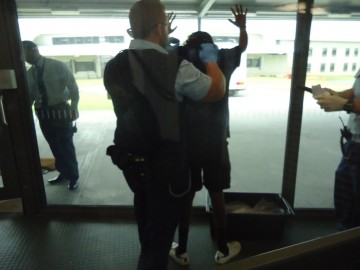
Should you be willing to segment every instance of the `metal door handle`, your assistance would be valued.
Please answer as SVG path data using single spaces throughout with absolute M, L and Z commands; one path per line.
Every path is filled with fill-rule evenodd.
M 7 126 L 8 124 L 6 120 L 5 112 L 4 108 L 3 99 L 4 98 L 3 95 L 0 95 L 0 109 L 1 119 L 3 123 L 3 124 Z

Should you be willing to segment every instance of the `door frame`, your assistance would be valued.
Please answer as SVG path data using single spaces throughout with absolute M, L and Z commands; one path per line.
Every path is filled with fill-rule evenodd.
M 12 156 L 2 170 L 2 175 L 4 187 L 0 193 L 0 199 L 15 197 L 21 197 L 23 204 L 23 210 L 24 214 L 36 214 L 42 209 L 46 207 L 46 199 L 38 148 L 36 138 L 34 123 L 26 77 L 26 71 L 23 59 L 16 4 L 15 0 L 4 0 L 0 2 L 0 35 L 3 37 L 0 40 L 1 51 L 0 49 L 0 70 L 10 70 L 14 72 L 16 84 L 12 89 L 4 89 L 0 90 L 0 94 L 3 95 L 3 101 L 4 109 L 7 125 L 1 126 L 6 130 L 7 136 L 0 137 L 3 141 L 3 145 L 7 144 L 8 155 Z

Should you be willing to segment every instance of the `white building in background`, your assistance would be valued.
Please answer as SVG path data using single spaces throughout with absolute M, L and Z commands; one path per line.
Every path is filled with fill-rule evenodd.
M 101 78 L 106 62 L 121 50 L 127 48 L 131 39 L 125 30 L 129 28 L 128 20 L 99 20 L 67 20 L 60 23 L 50 19 L 45 25 L 43 19 L 23 19 L 26 21 L 19 21 L 21 35 L 37 43 L 42 55 L 61 60 L 67 63 L 77 78 Z M 352 76 L 360 66 L 359 59 L 360 39 L 356 40 L 360 35 L 360 22 L 318 22 L 314 21 L 312 28 L 312 33 L 309 52 L 307 74 L 311 76 Z M 247 76 L 274 76 L 281 77 L 290 75 L 294 51 L 295 21 L 248 21 L 247 29 L 249 37 L 249 42 L 246 55 Z M 229 37 L 229 46 L 235 46 L 238 39 L 238 29 L 225 20 L 203 21 L 203 31 L 207 31 L 214 37 Z M 178 37 L 182 42 L 186 39 L 187 35 L 197 30 L 197 20 L 180 20 L 174 36 Z M 351 26 L 352 31 L 349 35 L 345 30 Z M 324 29 L 331 29 L 331 31 L 324 31 Z M 186 33 L 182 29 L 186 29 Z
M 321 41 L 311 42 L 310 47 L 308 61 L 308 73 L 312 75 L 320 76 L 343 75 L 354 75 L 360 66 L 359 55 L 360 43 L 360 39 L 359 42 L 352 42 L 348 41 L 344 42 L 338 41 Z
M 114 56 L 121 50 L 128 48 L 130 37 L 115 35 L 96 35 L 64 34 L 42 34 L 35 37 L 33 41 L 37 44 L 42 55 L 52 58 L 60 60 L 66 63 L 74 73 L 76 78 L 101 78 L 106 64 Z

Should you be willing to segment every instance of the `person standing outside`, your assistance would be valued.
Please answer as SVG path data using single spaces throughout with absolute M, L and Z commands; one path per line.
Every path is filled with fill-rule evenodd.
M 79 175 L 76 151 L 73 140 L 73 135 L 76 130 L 72 121 L 77 119 L 78 115 L 79 91 L 76 81 L 72 73 L 63 62 L 45 57 L 40 54 L 38 47 L 33 41 L 23 41 L 22 43 L 25 61 L 31 65 L 27 72 L 27 79 L 32 105 L 34 104 L 35 111 L 39 120 L 40 127 L 44 136 L 47 141 L 55 159 L 55 166 L 59 174 L 56 178 L 50 179 L 47 181 L 52 184 L 68 181 L 68 189 L 71 190 L 78 188 L 78 183 Z M 71 104 L 67 104 L 70 99 Z
M 314 97 L 322 109 L 326 112 L 340 111 L 345 110 L 349 115 L 348 123 L 341 132 L 341 147 L 343 155 L 335 173 L 334 198 L 335 209 L 339 230 L 345 230 L 360 226 L 360 69 L 355 76 L 355 80 L 352 87 L 349 89 L 338 92 L 328 88 L 323 88 L 327 93 L 320 95 Z
M 186 208 L 179 224 L 178 233 L 178 243 L 174 242 L 169 254 L 174 261 L 181 265 L 185 265 L 189 264 L 189 258 L 187 252 L 187 246 L 191 212 L 192 204 L 195 193 L 201 189 L 203 184 L 207 189 L 211 200 L 216 231 L 216 236 L 218 249 L 215 255 L 215 261 L 219 264 L 224 264 L 234 257 L 240 252 L 241 246 L 238 241 L 228 242 L 227 235 L 227 221 L 223 190 L 230 187 L 230 164 L 227 138 L 230 137 L 229 126 L 229 110 L 228 106 L 229 90 L 229 84 L 231 76 L 234 70 L 240 65 L 241 55 L 247 48 L 248 40 L 246 29 L 246 19 L 247 9 L 240 5 L 236 5 L 231 11 L 235 17 L 235 21 L 229 19 L 229 21 L 240 29 L 239 45 L 230 49 L 220 49 L 218 57 L 218 64 L 226 79 L 226 92 L 223 98 L 216 102 L 207 104 L 188 101 L 185 106 L 185 120 L 188 131 L 188 156 L 191 170 L 192 188 Z M 194 63 L 195 66 L 203 70 L 203 65 L 194 52 L 202 43 L 213 43 L 212 37 L 206 32 L 199 31 L 191 34 L 188 38 L 183 47 L 179 47 L 179 53 Z
M 195 68 L 190 62 L 176 58 L 178 54 L 169 54 L 166 50 L 169 33 L 173 31 L 171 24 L 174 18 L 173 14 L 166 15 L 164 5 L 158 0 L 139 0 L 131 7 L 129 15 L 132 39 L 128 50 L 123 51 L 107 63 L 104 74 L 104 85 L 111 97 L 117 119 L 117 125 L 114 138 L 114 145 L 108 147 L 107 154 L 111 156 L 113 163 L 121 169 L 128 184 L 134 195 L 134 210 L 137 223 L 141 250 L 137 266 L 137 270 L 163 270 L 167 268 L 168 260 L 168 255 L 180 215 L 184 208 L 189 188 L 189 175 L 184 153 L 183 126 L 181 122 L 182 100 L 186 98 L 204 102 L 210 102 L 220 99 L 225 91 L 225 79 L 216 62 L 218 50 L 213 44 L 205 44 L 201 50 L 201 58 L 205 65 L 207 75 Z

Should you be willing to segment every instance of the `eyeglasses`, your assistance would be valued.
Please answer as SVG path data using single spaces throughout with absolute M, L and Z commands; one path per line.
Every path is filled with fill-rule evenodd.
M 127 30 L 128 35 L 133 38 L 133 35 L 132 30 L 133 29 L 129 28 Z M 169 25 L 169 23 L 167 22 L 165 23 L 159 23 L 152 28 L 154 28 L 158 25 L 170 26 Z
M 128 35 L 133 38 L 132 30 L 133 29 L 129 28 L 127 30 Z

